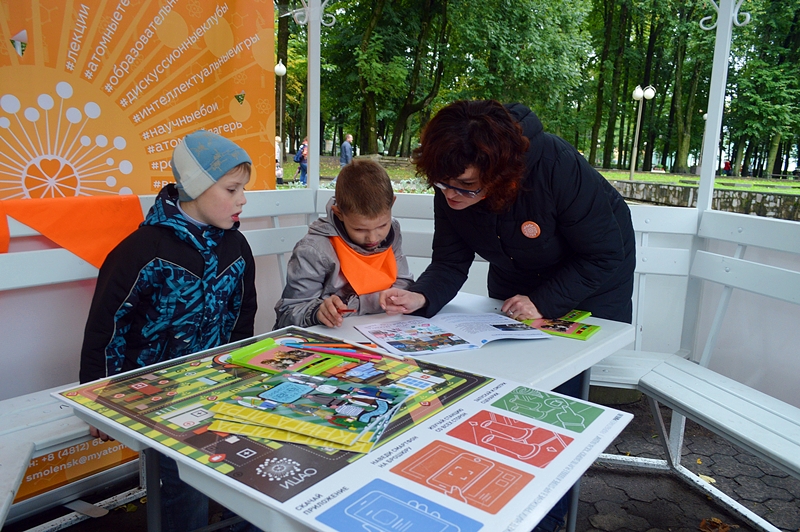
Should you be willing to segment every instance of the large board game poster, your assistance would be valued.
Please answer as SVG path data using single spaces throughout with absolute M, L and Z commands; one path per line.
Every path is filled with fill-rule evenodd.
M 171 152 L 181 137 L 200 128 L 218 133 L 240 144 L 252 157 L 254 164 L 250 189 L 274 188 L 274 89 L 273 18 L 272 3 L 255 0 L 223 0 L 208 2 L 197 0 L 86 0 L 64 2 L 60 0 L 14 0 L 2 3 L 0 21 L 0 199 L 122 194 L 154 194 L 173 179 L 170 167 Z
M 258 525 L 266 505 L 314 530 L 346 532 L 362 529 L 381 532 L 402 530 L 499 531 L 535 524 L 581 475 L 630 420 L 629 414 L 505 381 L 433 364 L 426 360 L 363 353 L 359 344 L 332 344 L 340 340 L 290 326 L 251 343 L 228 346 L 60 392 L 57 396 L 72 405 L 80 416 L 122 438 L 153 446 L 198 470 L 206 491 L 241 484 L 236 501 L 248 500 L 249 507 L 231 508 Z M 346 346 L 329 350 L 340 354 L 322 355 L 325 346 Z M 236 365 L 244 351 L 249 366 Z

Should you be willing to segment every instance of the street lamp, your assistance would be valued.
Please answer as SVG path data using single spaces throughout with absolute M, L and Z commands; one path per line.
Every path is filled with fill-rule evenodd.
M 279 78 L 279 124 L 280 148 L 281 152 L 278 159 L 282 166 L 283 163 L 284 145 L 283 116 L 283 78 L 287 71 L 286 67 L 279 59 L 279 63 L 275 65 L 274 70 L 275 75 Z
M 636 166 L 636 162 L 638 151 L 638 143 L 639 133 L 642 111 L 642 99 L 649 100 L 655 97 L 656 91 L 653 86 L 649 85 L 643 89 L 638 84 L 633 92 L 632 96 L 634 100 L 639 102 L 638 110 L 638 114 L 635 131 L 633 147 L 631 157 L 631 164 L 629 180 L 633 180 L 634 171 Z

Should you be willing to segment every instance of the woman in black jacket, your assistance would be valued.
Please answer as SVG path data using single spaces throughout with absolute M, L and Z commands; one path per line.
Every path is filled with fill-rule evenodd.
M 488 292 L 491 297 L 505 300 L 502 311 L 518 319 L 557 318 L 574 308 L 590 311 L 596 317 L 631 323 L 632 311 L 631 300 L 635 262 L 635 239 L 629 209 L 617 191 L 565 140 L 544 132 L 539 118 L 528 108 L 519 104 L 504 106 L 495 101 L 458 101 L 442 109 L 429 123 L 413 156 L 419 173 L 426 175 L 430 185 L 437 187 L 434 200 L 435 223 L 432 263 L 408 291 L 389 290 L 383 293 L 383 303 L 388 313 L 413 313 L 431 317 L 454 297 L 465 281 L 476 253 L 489 262 Z
M 488 295 L 504 301 L 501 311 L 516 319 L 557 318 L 574 308 L 591 312 L 596 317 L 631 323 L 635 240 L 629 209 L 617 191 L 568 142 L 545 132 L 537 115 L 521 104 L 504 105 L 490 101 L 457 101 L 442 109 L 427 125 L 413 159 L 418 171 L 436 188 L 434 202 L 435 225 L 432 260 L 427 269 L 408 290 L 390 289 L 381 294 L 381 304 L 387 313 L 411 313 L 432 317 L 457 294 L 466 279 L 476 253 L 489 262 Z M 567 503 L 563 500 L 536 530 L 554 530 L 562 523 Z M 578 376 L 555 390 L 568 395 L 579 396 L 580 380 Z

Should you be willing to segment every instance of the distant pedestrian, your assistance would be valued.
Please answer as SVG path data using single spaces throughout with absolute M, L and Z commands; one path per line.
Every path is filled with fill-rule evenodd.
M 308 138 L 306 137 L 301 145 L 298 149 L 293 160 L 299 164 L 299 166 L 295 176 L 295 178 L 299 172 L 301 184 L 306 186 L 307 182 L 308 156 Z
M 344 141 L 341 146 L 340 155 L 340 169 L 351 163 L 353 159 L 353 151 L 352 144 L 353 138 L 351 134 L 347 134 Z M 338 178 L 338 174 L 331 183 L 332 187 L 336 185 Z
M 340 160 L 340 167 L 343 167 L 351 162 L 353 158 L 353 152 L 352 145 L 353 137 L 351 134 L 347 134 L 345 140 L 341 145 Z

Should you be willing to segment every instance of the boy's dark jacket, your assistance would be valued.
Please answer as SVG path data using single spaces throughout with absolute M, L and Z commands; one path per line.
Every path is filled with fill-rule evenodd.
M 252 336 L 257 303 L 254 284 L 255 268 L 251 250 L 244 236 L 237 230 L 224 230 L 211 226 L 199 227 L 185 219 L 177 208 L 177 191 L 172 184 L 162 190 L 141 226 L 110 253 L 101 267 L 85 331 L 80 368 L 80 382 L 86 382 L 171 359 Z
M 429 304 L 417 313 L 431 317 L 453 298 L 464 282 L 476 253 L 489 262 L 488 293 L 492 297 L 504 300 L 517 294 L 528 295 L 545 317 L 556 318 L 575 308 L 591 311 L 595 316 L 629 322 L 633 273 L 635 265 L 635 239 L 629 209 L 615 189 L 568 143 L 559 137 L 544 132 L 540 120 L 531 110 L 521 104 L 506 106 L 513 117 L 520 122 L 525 136 L 530 140 L 521 192 L 514 203 L 503 213 L 491 213 L 482 201 L 461 211 L 449 208 L 441 191 L 436 188 L 434 197 L 435 228 L 432 263 L 409 290 L 425 294 Z M 522 224 L 528 221 L 536 223 L 542 231 L 538 238 L 528 238 L 521 231 Z

